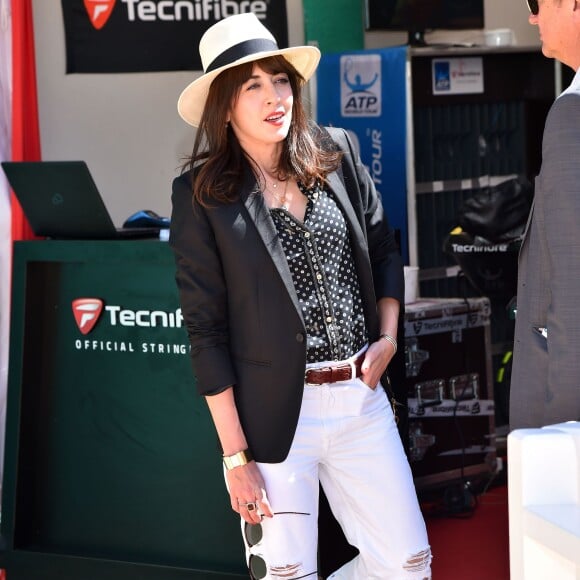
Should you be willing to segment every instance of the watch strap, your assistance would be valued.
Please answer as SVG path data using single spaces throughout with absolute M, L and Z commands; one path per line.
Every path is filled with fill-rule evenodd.
M 248 449 L 237 452 L 237 453 L 227 456 L 223 456 L 223 463 L 226 469 L 229 470 L 245 465 L 254 459 Z

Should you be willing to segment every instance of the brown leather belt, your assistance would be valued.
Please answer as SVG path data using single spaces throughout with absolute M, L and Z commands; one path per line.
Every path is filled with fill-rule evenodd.
M 334 365 L 317 368 L 308 369 L 305 373 L 305 384 L 313 386 L 348 380 L 362 376 L 361 368 L 364 357 L 363 353 L 353 361 L 355 371 L 353 374 L 353 365 L 346 363 L 341 363 Z

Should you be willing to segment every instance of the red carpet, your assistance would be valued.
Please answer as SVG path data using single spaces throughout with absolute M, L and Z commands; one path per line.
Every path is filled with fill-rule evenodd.
M 469 517 L 431 516 L 429 506 L 425 506 L 424 510 L 433 557 L 432 572 L 433 580 L 509 580 L 509 551 L 507 486 L 503 485 L 488 490 L 477 498 L 477 504 L 473 512 Z

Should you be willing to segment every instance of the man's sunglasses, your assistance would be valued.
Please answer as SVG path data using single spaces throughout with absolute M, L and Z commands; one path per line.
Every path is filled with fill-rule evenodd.
M 530 11 L 532 15 L 538 15 L 539 11 L 539 9 L 538 0 L 527 0 L 527 4 Z

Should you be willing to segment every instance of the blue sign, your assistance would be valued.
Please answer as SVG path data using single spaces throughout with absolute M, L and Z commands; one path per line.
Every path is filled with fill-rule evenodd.
M 449 91 L 451 87 L 451 82 L 450 63 L 448 60 L 446 61 L 441 60 L 433 63 L 434 70 L 435 92 L 444 91 Z
M 324 54 L 317 72 L 318 99 L 317 106 L 317 119 L 320 124 L 341 127 L 348 130 L 359 148 L 362 161 L 367 167 L 380 194 L 391 224 L 401 232 L 401 248 L 404 261 L 408 263 L 407 190 L 406 163 L 406 72 L 407 46 L 375 50 L 355 51 L 346 53 Z

